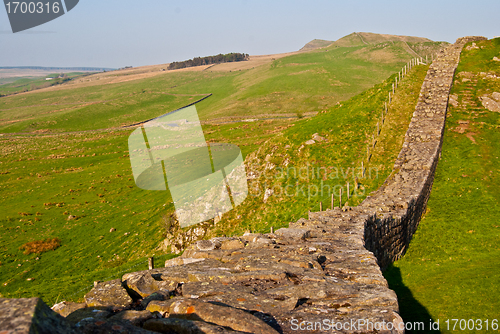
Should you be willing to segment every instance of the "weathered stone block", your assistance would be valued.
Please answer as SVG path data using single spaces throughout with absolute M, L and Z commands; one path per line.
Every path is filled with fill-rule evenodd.
M 109 321 L 114 321 L 127 322 L 136 327 L 141 327 L 147 320 L 160 317 L 162 316 L 157 312 L 153 313 L 148 310 L 141 311 L 129 310 L 125 310 L 109 318 Z
M 295 228 L 281 228 L 274 233 L 279 237 L 286 238 L 300 240 L 300 239 L 304 240 L 309 237 L 311 232 L 309 229 Z
M 150 273 L 144 273 L 129 277 L 122 283 L 130 290 L 138 294 L 142 298 L 148 297 L 150 295 L 161 290 L 165 292 L 165 293 L 169 293 L 175 290 L 177 286 L 177 283 L 173 281 L 158 281 L 153 278 Z
M 156 332 L 170 334 L 174 333 L 179 334 L 248 334 L 240 332 L 231 330 L 224 327 L 211 324 L 201 321 L 194 321 L 176 318 L 164 318 L 162 319 L 155 319 L 149 320 L 144 324 L 144 328 Z
M 0 298 L 0 327 L 1 333 L 40 333 L 67 334 L 75 333 L 70 324 L 66 319 L 49 308 L 41 299 L 37 298 L 10 299 Z
M 83 308 L 76 310 L 68 315 L 66 318 L 72 325 L 75 325 L 84 319 L 90 319 L 93 321 L 100 321 L 105 320 L 111 316 L 112 316 L 111 308 L 107 307 L 100 306 L 96 307 L 92 306 L 91 307 Z
M 198 320 L 200 319 L 206 322 L 214 323 L 218 325 L 232 328 L 234 330 L 257 334 L 275 334 L 279 333 L 263 321 L 249 313 L 234 308 L 221 306 L 194 300 L 179 300 L 172 304 L 170 308 L 170 317 L 177 317 L 192 320 Z
M 85 308 L 87 305 L 84 303 L 80 303 L 68 302 L 64 301 L 54 305 L 51 309 L 64 317 L 66 317 L 73 312 L 79 309 Z
M 119 308 L 124 308 L 129 306 L 133 301 L 124 288 L 120 279 L 116 279 L 111 281 L 98 283 L 90 292 L 85 295 L 85 301 L 88 306 L 111 306 Z

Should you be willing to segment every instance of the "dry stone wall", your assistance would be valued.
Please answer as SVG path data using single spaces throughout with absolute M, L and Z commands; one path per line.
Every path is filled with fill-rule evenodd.
M 365 247 L 374 253 L 381 267 L 384 268 L 404 254 L 413 234 L 416 230 L 421 217 L 425 211 L 427 201 L 431 191 L 435 171 L 441 152 L 448 100 L 454 74 L 463 45 L 468 41 L 481 39 L 478 37 L 467 37 L 461 39 L 441 52 L 437 59 L 430 67 L 421 89 L 419 98 L 401 150 L 394 166 L 394 172 L 382 187 L 364 201 L 358 209 L 369 214 L 369 218 L 365 223 L 365 233 L 364 237 Z
M 426 208 L 441 148 L 449 93 L 461 50 L 464 43 L 481 38 L 470 37 L 461 39 L 441 52 L 430 68 L 421 90 L 419 99 L 402 148 L 394 167 L 394 171 L 383 186 L 357 207 L 310 213 L 309 219 L 302 219 L 270 234 L 246 234 L 240 237 L 223 237 L 199 241 L 191 246 L 179 257 L 166 262 L 165 267 L 126 274 L 121 279 L 99 283 L 85 296 L 85 304 L 61 303 L 52 308 L 63 315 L 76 333 L 333 333 L 403 333 L 404 324 L 400 316 L 396 294 L 390 290 L 381 270 L 404 253 Z M 28 300 L 0 300 L 2 307 L 29 308 L 24 327 L 36 322 L 34 306 L 41 301 Z M 0 324 L 14 324 L 8 313 L 0 313 Z

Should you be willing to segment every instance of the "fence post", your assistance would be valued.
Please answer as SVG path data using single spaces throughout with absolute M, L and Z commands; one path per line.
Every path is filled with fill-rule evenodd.
M 331 210 L 335 209 L 334 208 L 334 195 L 332 192 L 331 197 Z
M 343 190 L 341 187 L 339 194 L 339 207 L 342 208 L 342 190 Z
M 319 205 L 320 211 L 319 209 L 320 212 L 323 211 L 322 208 L 322 203 L 320 200 Z
M 347 182 L 347 198 L 349 201 L 350 197 L 350 184 L 351 183 Z
M 154 269 L 154 257 L 150 257 L 148 260 L 149 271 L 150 270 Z

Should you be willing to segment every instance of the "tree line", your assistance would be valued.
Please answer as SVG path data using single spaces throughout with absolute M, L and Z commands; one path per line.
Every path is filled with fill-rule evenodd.
M 178 69 L 189 67 L 205 65 L 216 64 L 229 62 L 233 62 L 244 61 L 249 59 L 249 55 L 242 53 L 229 53 L 227 54 L 220 54 L 213 56 L 202 57 L 198 57 L 184 61 L 178 62 L 173 62 L 169 64 L 168 68 L 169 70 Z

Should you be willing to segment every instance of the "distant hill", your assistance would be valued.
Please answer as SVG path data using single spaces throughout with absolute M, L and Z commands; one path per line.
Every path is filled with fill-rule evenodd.
M 52 67 L 30 66 L 5 66 L 0 68 L 0 84 L 8 82 L 13 82 L 15 78 L 32 78 L 43 77 L 57 73 L 94 72 L 100 72 L 111 71 L 116 70 L 111 68 L 85 67 Z
M 8 66 L 6 67 L 0 67 L 0 69 L 8 69 L 33 70 L 56 71 L 56 72 L 60 71 L 83 72 L 98 72 L 116 70 L 112 68 L 87 67 L 52 67 L 30 66 Z
M 320 48 L 328 46 L 334 42 L 332 41 L 325 40 L 319 39 L 315 39 L 306 44 L 299 50 L 301 51 L 305 51 Z
M 382 59 L 391 56 L 380 50 L 372 54 L 377 49 L 383 49 L 391 45 L 404 51 L 414 57 L 423 57 L 430 56 L 449 43 L 445 42 L 435 42 L 427 38 L 408 36 L 384 34 L 380 34 L 364 32 L 354 32 L 335 41 L 330 41 L 318 39 L 313 40 L 300 49 L 300 51 L 309 51 L 321 48 L 356 47 L 369 47 L 357 52 L 357 56 L 367 59 L 375 56 Z
M 393 42 L 399 41 L 415 43 L 432 42 L 430 39 L 418 37 L 383 34 L 379 34 L 363 32 L 354 32 L 350 34 L 339 39 L 333 43 L 333 45 L 345 47 L 346 46 L 358 46 L 362 45 L 375 44 L 392 41 Z

